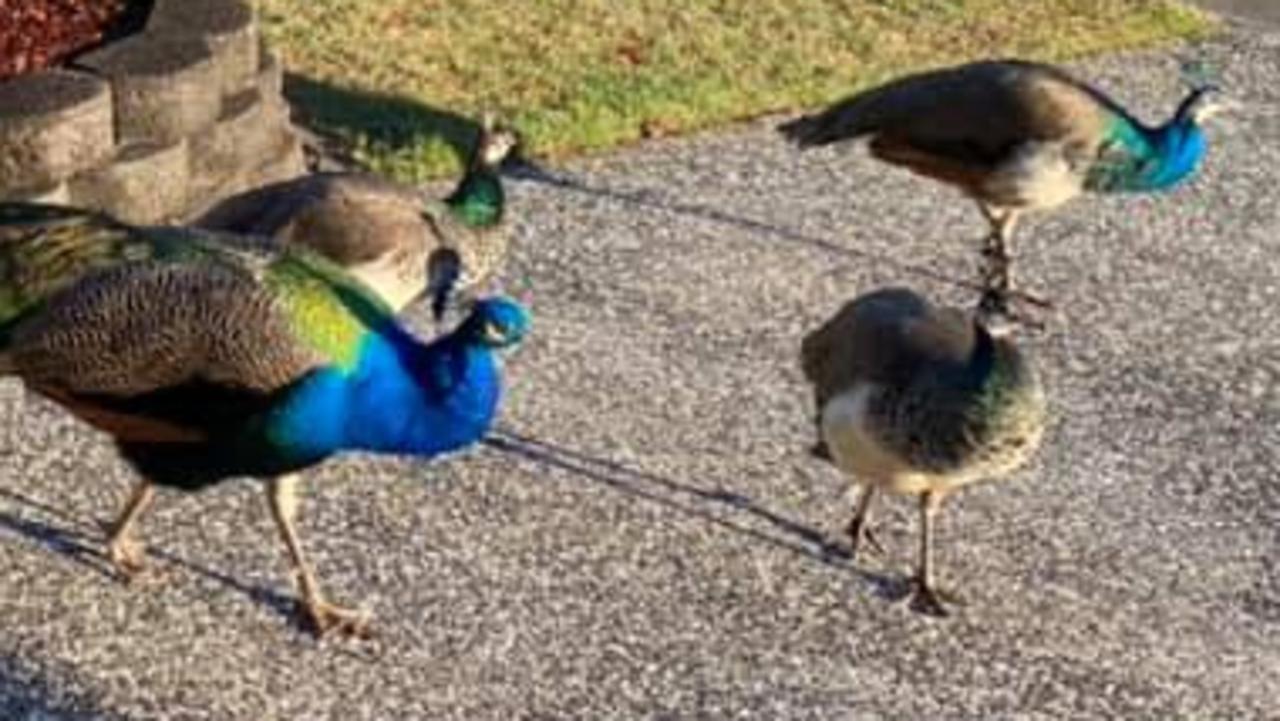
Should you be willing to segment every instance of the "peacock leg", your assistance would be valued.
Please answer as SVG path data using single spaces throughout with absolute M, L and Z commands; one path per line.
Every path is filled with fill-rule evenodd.
M 294 524 L 299 502 L 297 492 L 298 474 L 289 474 L 269 480 L 267 489 L 271 512 L 287 548 L 291 564 L 302 599 L 302 605 L 314 632 L 319 636 L 331 631 L 359 637 L 369 637 L 369 617 L 362 612 L 333 605 L 323 598 L 310 565 L 305 558 Z
M 108 535 L 107 546 L 107 555 L 109 560 L 126 580 L 132 580 L 144 567 L 145 551 L 133 536 L 133 528 L 141 514 L 153 502 L 155 491 L 154 485 L 147 479 L 143 478 L 135 484 L 129 497 L 116 520 L 104 526 Z
M 915 590 L 911 604 L 914 609 L 926 614 L 941 617 L 950 615 L 943 602 L 960 606 L 961 600 L 953 594 L 939 589 L 935 586 L 933 556 L 932 552 L 934 525 L 937 515 L 941 508 L 945 493 L 937 491 L 927 491 L 922 495 L 920 504 L 921 534 L 920 556 L 917 574 L 914 580 Z
M 850 541 L 850 555 L 856 558 L 860 551 L 863 542 L 869 544 L 872 551 L 878 555 L 884 555 L 884 551 L 869 526 L 871 508 L 879 489 L 875 485 L 867 484 L 861 492 L 854 513 L 847 530 Z

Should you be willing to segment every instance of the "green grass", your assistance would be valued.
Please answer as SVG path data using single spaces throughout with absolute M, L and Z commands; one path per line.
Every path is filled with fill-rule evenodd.
M 1208 16 L 1167 0 L 257 0 L 267 37 L 293 74 L 289 93 L 314 125 L 339 133 L 371 168 L 411 181 L 455 171 L 473 116 L 493 108 L 521 129 L 530 154 L 547 157 L 606 148 L 650 135 L 684 132 L 774 111 L 814 106 L 904 71 L 985 56 L 1020 56 L 1053 60 L 1207 34 L 1214 28 Z

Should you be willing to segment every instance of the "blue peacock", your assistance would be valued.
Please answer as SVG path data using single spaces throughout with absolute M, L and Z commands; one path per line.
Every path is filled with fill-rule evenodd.
M 1203 121 L 1223 106 L 1214 100 L 1215 87 L 1199 82 L 1186 96 L 1166 123 L 1154 127 L 1143 124 L 1105 94 L 1052 65 L 1014 60 L 976 62 L 909 76 L 845 99 L 817 113 L 781 124 L 779 131 L 802 148 L 867 137 L 874 157 L 957 187 L 977 202 L 992 229 L 982 247 L 986 259 L 984 309 L 1008 315 L 1008 300 L 1013 289 L 1008 248 L 1017 219 L 1026 211 L 1052 209 L 1085 192 L 1105 193 L 1159 191 L 1174 187 L 1195 173 L 1207 150 Z
M 327 602 L 321 591 L 294 529 L 299 472 L 343 450 L 431 457 L 476 443 L 490 427 L 500 406 L 501 374 L 495 351 L 520 343 L 530 324 L 522 306 L 503 297 L 479 300 L 457 329 L 426 345 L 405 330 L 375 293 L 322 257 L 300 247 L 269 249 L 254 241 L 183 228 L 130 226 L 100 214 L 65 207 L 0 203 L 0 372 L 21 378 L 27 387 L 109 434 L 141 478 L 118 518 L 109 526 L 108 557 L 127 578 L 140 571 L 144 555 L 133 534 L 138 517 L 153 500 L 156 485 L 194 491 L 239 475 L 266 479 L 270 505 L 296 574 L 305 617 L 316 630 L 362 634 L 369 628 L 366 615 Z

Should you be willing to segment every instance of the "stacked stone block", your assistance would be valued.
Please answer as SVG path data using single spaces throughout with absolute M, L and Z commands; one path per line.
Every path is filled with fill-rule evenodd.
M 180 222 L 196 216 L 225 196 L 304 173 L 305 164 L 299 140 L 292 131 L 281 91 L 282 70 L 277 59 L 262 47 L 254 14 L 244 0 L 157 0 L 143 31 L 79 57 L 70 67 L 24 75 L 0 83 L 0 198 L 61 202 L 103 210 L 133 223 Z

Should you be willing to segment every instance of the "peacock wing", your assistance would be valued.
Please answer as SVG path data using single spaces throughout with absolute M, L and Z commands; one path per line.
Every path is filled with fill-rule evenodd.
M 75 393 L 127 396 L 149 392 L 197 379 L 216 384 L 268 392 L 287 385 L 326 361 L 322 354 L 297 338 L 279 300 L 245 269 L 226 263 L 167 263 L 148 261 L 121 265 L 86 277 L 52 299 L 11 328 L 6 354 L 11 365 L 32 385 Z
M 154 441 L 197 440 L 215 429 L 261 412 L 272 397 L 327 361 L 322 354 L 296 336 L 278 298 L 246 266 L 232 262 L 164 262 L 151 260 L 123 264 L 88 275 L 16 322 L 10 330 L 4 356 L 7 369 L 21 376 L 30 386 L 66 405 L 74 413 L 123 440 Z

